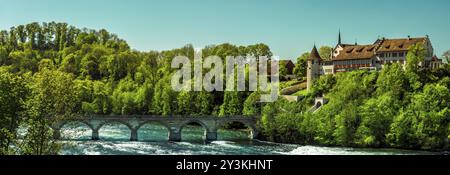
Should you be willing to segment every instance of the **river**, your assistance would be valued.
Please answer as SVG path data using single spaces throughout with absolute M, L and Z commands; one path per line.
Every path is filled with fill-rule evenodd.
M 203 128 L 196 126 L 190 126 L 183 129 L 182 134 L 183 142 L 167 142 L 167 129 L 162 126 L 154 124 L 145 125 L 138 131 L 139 141 L 135 142 L 129 142 L 130 132 L 126 126 L 118 125 L 111 125 L 105 126 L 99 131 L 100 137 L 100 141 L 90 141 L 91 131 L 86 127 L 77 123 L 65 126 L 62 131 L 62 136 L 66 141 L 61 141 L 64 145 L 61 154 L 66 155 L 402 155 L 435 154 L 430 152 L 392 149 L 370 149 L 331 147 L 308 146 L 302 145 L 273 143 L 247 139 L 248 133 L 244 131 L 227 130 L 223 129 L 218 131 L 218 140 L 210 143 L 204 143 L 202 140 Z

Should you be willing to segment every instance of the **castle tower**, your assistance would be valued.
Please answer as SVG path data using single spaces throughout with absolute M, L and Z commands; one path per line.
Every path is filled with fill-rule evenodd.
M 313 83 L 315 79 L 317 79 L 320 75 L 320 65 L 321 59 L 320 55 L 317 50 L 316 46 L 314 44 L 314 46 L 309 57 L 307 61 L 307 91 L 310 91 Z

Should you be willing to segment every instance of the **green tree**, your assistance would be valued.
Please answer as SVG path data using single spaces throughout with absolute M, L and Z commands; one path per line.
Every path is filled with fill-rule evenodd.
M 9 55 L 5 47 L 0 45 L 0 66 L 5 65 L 8 61 L 8 55 Z
M 280 113 L 279 102 L 274 102 L 276 103 L 272 103 L 265 105 L 264 106 L 262 110 L 262 116 L 261 123 L 263 130 L 262 130 L 264 135 L 268 138 L 267 139 L 272 141 L 275 140 L 276 134 L 276 129 L 277 127 L 275 123 L 275 119 L 276 115 Z
M 77 80 L 75 83 L 75 88 L 77 92 L 78 100 L 78 105 L 82 104 L 81 105 L 81 110 L 83 113 L 94 114 L 110 114 L 112 110 L 112 101 L 110 96 L 112 92 L 110 84 L 102 81 L 81 80 Z M 80 111 L 80 109 L 77 110 Z
M 37 42 L 36 44 L 37 38 L 37 34 L 40 29 L 40 25 L 38 23 L 34 22 L 34 23 L 27 24 L 25 27 L 25 29 L 28 35 L 28 40 L 31 47 L 32 49 L 37 48 Z
M 118 114 L 126 115 L 135 114 L 137 111 L 137 105 L 135 100 L 136 96 L 136 92 L 138 88 L 138 85 L 134 82 L 133 82 L 131 78 L 127 77 L 126 79 L 121 80 L 115 89 L 112 95 L 113 111 L 113 113 Z
M 202 91 L 203 92 L 198 92 L 194 99 L 195 104 L 194 102 L 195 110 L 196 108 L 195 114 L 202 115 L 207 115 L 212 114 L 213 108 L 213 96 L 212 94 L 208 92 Z
M 19 38 L 19 41 L 24 44 L 25 43 L 26 43 L 27 38 L 27 34 L 25 30 L 25 26 L 24 25 L 20 25 L 18 26 L 17 27 L 17 34 Z
M 175 114 L 176 112 L 177 106 L 176 108 L 177 103 L 176 99 L 177 95 L 177 93 L 173 91 L 170 85 L 170 76 L 164 76 L 164 78 L 159 81 L 156 85 L 154 90 L 154 94 L 152 104 L 152 109 L 151 113 L 158 114 L 166 115 Z
M 429 84 L 424 87 L 423 92 L 414 95 L 411 104 L 406 109 L 401 111 L 399 116 L 396 117 L 391 127 L 391 131 L 388 135 L 388 138 L 393 146 L 407 147 L 410 148 L 433 149 L 440 149 L 445 148 L 448 135 L 448 131 L 450 119 L 450 104 L 449 106 L 450 93 L 445 85 L 437 84 Z
M 410 47 L 406 57 L 406 68 L 407 72 L 417 73 L 419 70 L 421 64 L 425 64 L 424 62 L 426 54 L 426 50 L 423 46 L 422 44 L 416 44 Z
M 24 101 L 26 98 L 29 91 L 25 85 L 25 81 L 23 77 L 8 72 L 4 67 L 0 67 L 0 132 L 0 155 L 11 154 L 15 154 L 17 153 L 13 146 L 13 145 L 17 145 L 16 139 L 17 133 L 16 134 L 17 129 L 22 121 L 20 117 L 24 109 Z
M 39 70 L 47 69 L 51 70 L 55 69 L 55 66 L 52 60 L 48 59 L 42 59 L 39 63 L 38 68 L 39 66 Z
M 261 106 L 262 104 L 258 101 L 260 101 L 260 97 L 261 97 L 259 92 L 257 91 L 255 92 L 254 92 L 245 100 L 243 110 L 243 115 L 250 116 L 260 115 L 261 113 Z
M 330 60 L 331 58 L 331 54 L 333 50 L 333 48 L 329 46 L 322 46 L 319 50 L 319 55 L 320 55 L 322 59 L 326 60 Z
M 57 154 L 59 151 L 60 145 L 53 140 L 53 133 L 51 127 L 55 122 L 63 118 L 71 118 L 76 112 L 76 95 L 74 86 L 73 75 L 57 71 L 44 69 L 34 75 L 31 85 L 32 93 L 32 97 L 26 103 L 26 107 L 27 109 L 26 114 L 28 117 L 27 121 L 28 129 L 21 147 L 22 154 L 42 155 L 47 154 Z
M 220 108 L 220 112 L 219 115 L 221 116 L 240 115 L 242 114 L 243 107 L 243 103 L 241 95 L 239 95 L 243 92 L 233 91 L 228 91 L 224 93 L 224 99 L 223 103 Z
M 386 65 L 381 72 L 377 80 L 376 87 L 377 85 L 377 89 L 376 91 L 378 95 L 389 92 L 393 94 L 396 99 L 400 99 L 403 94 L 406 91 L 407 87 L 408 80 L 405 78 L 406 76 L 402 66 L 398 64 L 393 64 L 391 65 Z
M 193 96 L 195 95 L 191 94 L 194 92 L 186 91 L 180 91 L 182 92 L 178 93 L 177 100 L 177 114 L 182 115 L 189 115 L 193 114 L 195 109 L 194 110 Z
M 138 110 L 140 114 L 148 114 L 151 108 L 153 101 L 152 103 L 154 91 L 154 85 L 148 81 L 138 87 L 136 94 L 135 95 L 135 102 L 137 105 Z
M 398 115 L 398 111 L 402 106 L 401 101 L 397 100 L 392 90 L 376 98 L 372 98 L 367 101 L 363 105 L 358 108 L 358 112 L 361 117 L 361 124 L 358 129 L 356 133 L 356 144 L 365 146 L 378 147 L 387 146 L 386 141 L 386 136 L 389 132 L 390 127 L 394 117 Z
M 81 59 L 75 54 L 70 54 L 63 58 L 61 65 L 59 69 L 62 71 L 69 73 L 73 73 L 75 75 L 79 75 L 80 65 L 80 61 Z
M 297 62 L 296 62 L 294 70 L 294 74 L 298 76 L 299 77 L 305 77 L 307 72 L 307 60 L 310 54 L 308 53 L 304 53 L 299 57 L 297 58 Z
M 333 88 L 337 81 L 335 76 L 330 74 L 329 75 L 325 75 L 320 77 L 320 78 L 315 81 L 313 86 L 312 89 L 313 94 L 317 95 L 321 95 L 322 94 L 327 93 Z

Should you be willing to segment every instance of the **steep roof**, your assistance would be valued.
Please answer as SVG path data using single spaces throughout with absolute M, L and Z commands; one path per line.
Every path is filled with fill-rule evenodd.
M 432 61 L 435 62 L 442 62 L 441 58 L 440 60 L 436 55 L 432 57 Z
M 333 60 L 346 60 L 365 59 L 369 59 L 374 57 L 375 55 L 376 45 L 346 45 L 342 47 L 344 49 L 340 51 L 340 53 L 335 57 L 333 57 Z
M 320 61 L 321 59 L 320 55 L 315 45 L 312 50 L 308 59 L 309 60 L 316 60 Z
M 366 45 L 338 44 L 335 50 L 340 46 L 343 50 L 340 51 L 338 55 L 332 58 L 332 60 L 348 60 L 365 59 L 369 59 L 374 57 L 376 53 L 381 52 L 403 52 L 401 51 L 407 52 L 410 46 L 420 43 L 426 45 L 429 41 L 428 37 L 415 38 L 411 38 L 407 38 L 395 39 L 378 39 L 374 44 L 370 45 Z
M 280 65 L 287 66 L 292 65 L 296 66 L 295 65 L 292 61 L 293 60 L 279 60 Z
M 379 46 L 377 52 L 393 52 L 404 51 L 408 51 L 409 47 L 418 43 L 426 44 L 428 42 L 428 38 L 424 37 L 420 38 L 413 38 L 393 39 L 388 39 L 376 40 L 378 41 L 374 44 L 378 44 Z

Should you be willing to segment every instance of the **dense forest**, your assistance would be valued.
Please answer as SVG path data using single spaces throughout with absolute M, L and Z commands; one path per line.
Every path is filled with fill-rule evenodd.
M 174 92 L 169 83 L 175 70 L 170 68 L 173 57 L 181 55 L 193 59 L 195 51 L 192 45 L 165 51 L 151 51 L 147 52 L 132 50 L 127 42 L 105 30 L 80 29 L 65 23 L 50 23 L 20 25 L 0 32 L 0 154 L 58 154 L 61 145 L 53 139 L 51 125 L 57 120 L 85 114 L 107 114 L 139 115 L 143 114 L 166 115 L 214 115 L 218 116 L 237 115 L 260 115 L 262 106 L 263 117 L 261 123 L 266 139 L 279 142 L 348 146 L 413 148 L 418 149 L 437 149 L 446 148 L 449 134 L 450 110 L 450 92 L 450 70 L 449 66 L 433 71 L 415 69 L 414 64 L 410 64 L 405 71 L 401 66 L 394 64 L 387 67 L 380 72 L 359 71 L 339 74 L 335 76 L 323 76 L 315 83 L 313 91 L 307 94 L 303 101 L 296 103 L 280 100 L 274 103 L 258 104 L 260 92 Z M 203 57 L 215 55 L 220 57 L 250 55 L 255 57 L 272 55 L 269 47 L 264 44 L 237 46 L 226 43 L 202 48 Z M 315 114 L 305 112 L 312 104 L 312 98 L 325 93 L 330 102 Z M 298 59 L 295 73 L 300 76 L 304 76 L 306 53 Z M 420 60 L 421 48 L 414 48 L 407 57 L 412 60 Z M 26 126 L 27 130 L 24 136 L 19 138 L 18 130 L 21 126 Z M 327 54 L 331 48 L 323 47 L 320 54 Z
M 253 108 L 257 106 L 255 97 L 244 103 L 251 92 L 174 92 L 169 83 L 175 70 L 170 68 L 173 57 L 181 55 L 193 59 L 194 55 L 194 49 L 192 45 L 187 45 L 181 48 L 165 51 L 153 51 L 143 52 L 132 50 L 125 41 L 103 29 L 98 31 L 87 29 L 79 29 L 64 23 L 42 23 L 34 23 L 13 27 L 8 31 L 0 31 L 0 126 L 1 130 L 0 139 L 0 154 L 56 154 L 58 145 L 52 140 L 51 124 L 56 120 L 86 114 L 106 114 L 139 115 L 143 114 L 166 115 L 215 115 L 219 116 L 240 115 L 245 111 L 256 112 Z M 247 46 L 237 46 L 225 43 L 220 45 L 213 45 L 205 47 L 202 52 L 204 58 L 211 55 L 216 55 L 221 57 L 245 55 L 258 56 L 272 56 L 269 46 L 262 44 L 258 44 Z M 23 124 L 29 128 L 23 141 L 17 142 L 17 129 Z

